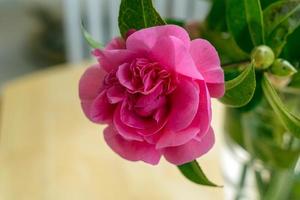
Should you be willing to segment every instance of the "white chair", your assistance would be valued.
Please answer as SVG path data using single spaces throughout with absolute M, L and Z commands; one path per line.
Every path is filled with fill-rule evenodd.
M 118 15 L 118 11 L 120 0 L 63 0 L 64 21 L 66 42 L 67 58 L 69 62 L 74 63 L 79 62 L 88 56 L 88 48 L 84 41 L 81 33 L 80 22 L 82 19 L 87 29 L 95 39 L 104 44 L 113 37 L 119 35 L 118 25 L 117 21 Z M 209 9 L 210 3 L 208 0 L 154 0 L 154 5 L 163 17 L 171 17 L 181 19 L 186 19 L 190 20 L 194 19 L 201 20 L 205 17 Z

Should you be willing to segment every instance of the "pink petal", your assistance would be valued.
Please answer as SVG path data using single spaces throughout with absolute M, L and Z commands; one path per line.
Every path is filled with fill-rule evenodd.
M 196 116 L 195 116 L 190 125 L 186 128 L 180 131 L 174 132 L 176 131 L 167 131 L 163 133 L 163 134 L 157 142 L 156 148 L 161 148 L 173 146 L 178 146 L 183 144 L 187 142 L 193 138 L 197 135 L 197 137 L 200 137 L 206 134 L 210 126 L 211 120 L 211 110 L 210 97 L 204 81 L 199 81 L 199 92 L 200 90 L 199 97 L 199 105 Z
M 79 84 L 79 96 L 81 100 L 92 100 L 96 98 L 100 92 L 102 87 L 102 83 L 106 73 L 99 65 L 92 65 L 94 66 L 88 68 L 84 73 L 81 78 Z
M 223 96 L 225 88 L 224 87 L 224 74 L 222 69 L 220 65 L 220 60 L 217 52 L 213 46 L 207 41 L 203 39 L 196 39 L 191 42 L 190 51 L 190 53 L 193 58 L 196 65 L 207 83 L 208 88 L 212 97 L 214 97 L 218 98 Z
M 115 38 L 106 45 L 105 49 L 108 50 L 121 49 L 125 49 L 126 47 L 126 45 L 124 39 L 120 37 L 117 37 Z
M 171 95 L 171 111 L 169 115 L 168 122 L 166 125 L 166 130 L 170 130 L 174 132 L 176 132 L 182 130 L 186 128 L 191 124 L 197 113 L 199 105 L 199 90 L 198 85 L 193 82 L 192 80 L 182 79 L 178 84 L 176 89 Z
M 117 131 L 121 136 L 127 140 L 130 140 L 143 141 L 143 137 L 135 131 L 137 130 L 135 129 L 127 126 L 121 121 L 120 116 L 120 108 L 121 106 L 119 105 L 116 110 L 114 114 L 114 117 L 113 122 Z
M 153 92 L 147 95 L 141 95 L 138 97 L 136 102 L 134 106 L 135 110 L 139 115 L 147 117 L 148 116 L 153 114 L 155 110 L 165 105 L 166 101 L 166 100 L 165 96 L 161 96 L 161 94 L 163 90 L 163 86 L 161 84 L 160 86 L 156 88 Z
M 149 51 L 155 44 L 160 37 L 171 36 L 173 36 L 182 41 L 186 48 L 189 48 L 190 40 L 187 32 L 182 28 L 178 26 L 174 25 L 162 25 L 164 26 L 160 26 L 152 27 L 140 30 L 135 32 L 128 37 L 126 41 L 126 45 L 127 49 L 135 51 Z
M 156 148 L 159 149 L 167 147 L 178 146 L 182 145 L 186 143 L 195 137 L 199 131 L 199 129 L 197 128 L 190 128 L 186 131 L 187 130 L 175 132 L 170 130 L 168 131 L 163 132 L 162 135 L 158 141 L 157 140 Z
M 210 95 L 207 88 L 205 83 L 203 82 L 205 81 L 198 81 L 199 85 L 199 91 L 200 89 L 199 98 L 199 102 L 200 102 L 198 110 L 196 115 L 193 121 L 188 128 L 183 131 L 189 131 L 189 129 L 193 130 L 196 128 L 200 129 L 199 130 L 198 135 L 203 135 L 207 132 L 210 127 L 212 115 L 211 106 L 211 100 Z
M 119 85 L 115 85 L 111 87 L 106 91 L 108 92 L 106 92 L 109 103 L 113 104 L 117 103 L 121 101 L 125 98 L 125 92 L 124 88 Z
M 122 85 L 130 90 L 134 90 L 134 87 L 131 81 L 132 77 L 132 75 L 130 69 L 130 65 L 127 63 L 123 63 L 125 64 L 120 65 L 117 70 L 116 75 L 121 85 Z
M 104 137 L 106 142 L 112 149 L 114 151 L 118 154 L 125 159 L 132 161 L 137 161 L 141 160 L 147 163 L 154 165 L 158 164 L 159 161 L 161 156 L 161 152 L 155 149 L 154 145 L 149 144 L 145 142 L 131 141 L 126 140 L 121 136 L 118 134 L 114 127 L 110 126 L 104 130 Z
M 163 149 L 163 154 L 166 159 L 167 160 L 172 163 L 176 165 L 182 165 L 182 164 L 190 162 L 205 154 L 206 153 L 213 147 L 214 143 L 214 135 L 213 130 L 211 127 L 208 132 L 199 140 L 193 139 L 185 144 L 180 146 L 172 147 L 168 147 Z
M 97 57 L 99 64 L 100 62 L 101 67 L 103 67 L 105 71 L 109 73 L 110 72 L 117 69 L 118 66 L 124 63 L 129 62 L 135 57 L 135 54 L 133 52 L 126 49 L 122 49 L 104 50 L 96 49 L 92 52 L 95 57 Z
M 87 109 L 85 112 L 88 118 L 92 121 L 96 123 L 109 123 L 111 122 L 113 111 L 114 113 L 115 106 L 109 103 L 106 95 L 106 91 L 103 91 L 102 93 L 97 96 L 97 97 L 90 106 L 88 111 Z
M 150 129 L 151 127 L 155 127 L 156 123 L 154 119 L 149 118 L 145 118 L 137 115 L 134 111 L 129 109 L 129 102 L 126 100 L 124 100 L 121 107 L 120 116 L 122 122 L 128 126 L 133 128 L 140 129 Z
M 165 36 L 167 37 L 162 37 L 158 39 L 150 53 L 152 59 L 161 64 L 162 66 L 175 71 L 183 75 L 200 80 L 204 80 L 201 74 L 198 70 L 188 50 L 183 42 L 179 39 L 173 36 Z

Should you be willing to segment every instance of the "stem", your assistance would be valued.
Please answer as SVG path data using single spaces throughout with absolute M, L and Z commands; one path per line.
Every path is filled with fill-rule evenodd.
M 266 194 L 263 198 L 263 200 L 287 200 L 292 184 L 293 180 L 292 182 L 293 174 L 294 176 L 293 170 L 283 170 L 275 173 L 270 182 L 269 188 Z
M 261 198 L 260 198 L 261 200 L 264 194 L 265 189 L 266 191 L 266 186 L 262 177 L 259 171 L 255 170 L 254 169 L 256 183 L 258 192 L 259 192 Z
M 243 165 L 240 181 L 237 189 L 237 193 L 235 199 L 235 200 L 239 200 L 242 196 L 243 189 L 245 184 L 246 176 L 248 168 L 248 164 L 247 163 Z
M 222 67 L 224 68 L 227 67 L 225 68 L 230 67 L 231 67 L 239 65 L 239 66 L 242 65 L 249 64 L 250 62 L 250 60 L 244 60 L 240 61 L 231 63 L 228 63 L 222 64 Z

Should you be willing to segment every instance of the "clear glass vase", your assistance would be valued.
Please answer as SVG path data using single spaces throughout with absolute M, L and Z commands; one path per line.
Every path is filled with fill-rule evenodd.
M 291 134 L 286 131 L 282 124 L 263 97 L 259 97 L 262 99 L 256 99 L 254 105 L 252 101 L 251 108 L 227 108 L 225 115 L 225 143 L 222 156 L 224 180 L 225 180 L 225 194 L 227 200 L 300 200 L 300 175 L 298 163 L 300 152 L 300 141 Z M 296 115 L 300 116 L 300 95 L 299 91 L 286 91 L 280 95 L 286 106 Z

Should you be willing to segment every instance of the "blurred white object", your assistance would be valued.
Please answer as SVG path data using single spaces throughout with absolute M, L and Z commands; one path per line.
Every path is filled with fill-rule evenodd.
M 85 11 L 87 23 L 87 28 L 88 30 L 94 38 L 104 44 L 108 42 L 112 38 L 119 35 L 118 24 L 118 8 L 121 0 L 63 0 L 63 7 L 65 32 L 67 56 L 68 61 L 72 63 L 76 63 L 84 59 L 86 52 L 85 45 L 81 33 L 81 20 L 85 19 L 82 12 Z M 206 0 L 153 0 L 154 4 L 159 13 L 164 17 L 191 20 L 203 20 L 208 12 L 209 10 L 210 2 Z

